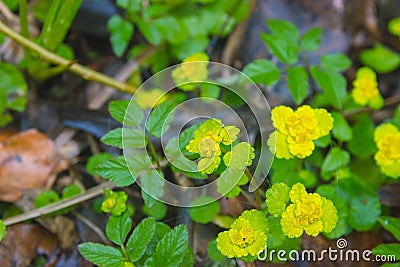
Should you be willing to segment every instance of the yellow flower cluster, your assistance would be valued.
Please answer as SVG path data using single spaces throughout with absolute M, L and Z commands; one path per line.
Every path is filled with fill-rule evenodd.
M 375 155 L 375 159 L 377 163 L 380 167 L 382 172 L 388 176 L 394 178 L 400 177 L 400 132 L 396 126 L 390 123 L 384 123 L 376 128 L 374 133 L 374 137 L 378 150 L 378 151 Z
M 294 157 L 303 158 L 310 156 L 315 148 L 313 140 L 317 139 L 328 134 L 333 127 L 333 117 L 323 108 L 313 109 L 309 105 L 305 105 L 300 107 L 295 111 L 289 107 L 283 106 L 277 106 L 272 111 L 272 118 L 276 131 L 269 136 L 268 142 L 271 152 L 275 154 L 278 158 L 282 158 L 289 159 Z
M 219 233 L 219 234 L 216 240 L 217 244 L 217 249 L 224 255 L 229 258 L 233 258 L 235 257 L 239 258 L 249 256 L 247 255 L 255 256 L 264 249 L 267 244 L 268 223 L 265 214 L 262 212 L 254 209 L 244 211 L 232 224 L 230 230 Z
M 295 238 L 300 237 L 303 233 L 303 231 L 312 236 L 316 236 L 321 232 L 329 233 L 335 228 L 338 220 L 338 217 L 336 208 L 331 201 L 323 197 L 316 193 L 307 193 L 303 184 L 297 182 L 292 188 L 289 193 L 290 199 L 293 203 L 288 206 L 282 214 L 281 224 L 283 233 L 290 238 Z
M 217 119 L 211 119 L 213 120 L 208 120 L 203 123 L 199 127 L 194 133 L 194 139 L 191 140 L 186 147 L 187 150 L 192 153 L 200 154 L 201 158 L 198 164 L 198 170 L 203 173 L 211 174 L 215 170 L 217 169 L 220 164 L 221 160 L 221 151 L 220 144 L 229 145 L 237 139 L 237 136 L 240 131 L 239 129 L 233 126 L 226 126 L 225 128 L 221 121 Z
M 374 109 L 380 109 L 383 104 L 383 99 L 379 92 L 376 74 L 374 71 L 367 67 L 363 67 L 358 70 L 356 74 L 356 78 L 353 82 L 353 89 L 351 93 L 353 99 L 356 104 L 363 106 L 367 105 Z
M 172 71 L 172 77 L 175 82 L 179 88 L 185 91 L 190 91 L 195 88 L 195 84 L 190 84 L 193 83 L 203 82 L 207 80 L 208 76 L 208 70 L 207 68 L 209 59 L 208 55 L 202 52 L 197 53 L 193 54 L 183 60 L 182 64 L 178 67 Z M 184 64 L 189 63 L 191 64 Z

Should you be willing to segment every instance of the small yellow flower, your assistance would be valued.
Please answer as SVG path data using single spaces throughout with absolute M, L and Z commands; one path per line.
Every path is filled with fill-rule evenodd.
M 388 123 L 384 123 L 376 128 L 374 133 L 374 137 L 378 150 L 378 151 L 375 155 L 375 160 L 380 167 L 382 172 L 388 176 L 394 178 L 400 177 L 400 132 L 394 124 Z
M 208 76 L 208 71 L 207 67 L 209 59 L 206 53 L 200 52 L 191 55 L 185 59 L 181 65 L 172 71 L 172 77 L 173 79 L 180 89 L 187 91 L 191 91 L 195 88 L 195 84 L 191 84 L 194 83 L 203 82 L 207 80 Z
M 190 153 L 200 154 L 201 157 L 198 163 L 198 169 L 200 172 L 210 174 L 218 168 L 220 164 L 221 160 L 221 149 L 220 144 L 229 145 L 237 139 L 237 136 L 240 130 L 233 126 L 228 126 L 224 127 L 221 120 L 217 119 L 206 120 L 203 124 L 202 123 L 199 127 L 194 133 L 194 139 L 190 140 L 186 148 Z
M 217 244 L 217 249 L 224 255 L 229 258 L 237 257 L 238 258 L 245 257 L 249 255 L 256 256 L 258 252 L 262 251 L 265 247 L 267 243 L 268 224 L 264 213 L 254 209 L 244 211 L 232 224 L 230 230 L 219 233 L 219 234 L 216 240 Z
M 371 69 L 367 67 L 363 67 L 358 70 L 356 74 L 356 78 L 353 82 L 353 89 L 351 93 L 354 101 L 357 105 L 365 106 L 367 105 L 374 109 L 380 109 L 383 104 L 383 99 L 379 92 L 378 87 L 377 78 L 375 72 Z
M 126 202 L 127 200 L 127 195 L 124 191 L 114 192 L 111 190 L 106 190 L 105 188 L 104 192 L 105 198 L 101 206 L 102 211 L 106 212 L 110 212 L 114 215 L 116 216 L 120 216 L 127 208 Z
M 331 201 L 323 197 L 316 193 L 311 194 L 306 192 L 304 185 L 297 183 L 292 188 L 289 193 L 290 199 L 293 203 L 288 206 L 282 214 L 281 224 L 283 233 L 290 238 L 295 238 L 300 237 L 303 233 L 303 231 L 312 236 L 316 236 L 321 232 L 329 233 L 335 228 L 338 220 L 338 217 L 336 208 Z
M 333 127 L 333 117 L 324 109 L 312 109 L 309 105 L 304 105 L 293 111 L 290 107 L 282 106 L 275 107 L 272 111 L 272 118 L 276 131 L 271 134 L 267 142 L 270 149 L 278 158 L 282 158 L 289 159 L 294 157 L 303 158 L 310 156 L 315 148 L 313 141 L 328 134 Z
M 134 99 L 136 102 L 142 109 L 153 108 L 166 101 L 168 98 L 167 94 L 163 90 L 158 88 L 153 88 L 155 89 L 145 90 L 140 90 L 135 94 Z

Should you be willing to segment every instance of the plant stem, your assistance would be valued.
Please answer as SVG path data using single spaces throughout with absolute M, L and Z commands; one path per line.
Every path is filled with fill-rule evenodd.
M 259 188 L 257 188 L 254 193 L 255 193 L 256 200 L 257 206 L 256 206 L 260 211 L 261 207 L 261 197 L 260 193 Z M 245 174 L 248 178 L 251 183 L 251 180 L 253 180 L 253 177 L 248 168 L 245 169 Z
M 363 107 L 359 108 L 347 111 L 342 113 L 342 115 L 346 118 L 347 118 L 360 113 L 373 111 L 374 110 L 369 107 Z M 400 95 L 395 95 L 385 99 L 384 102 L 383 107 L 385 107 L 398 104 L 400 103 Z
M 28 14 L 27 1 L 25 0 L 19 0 L 19 11 L 20 27 L 20 31 L 21 35 L 27 38 L 29 38 L 28 21 Z
M 260 209 L 260 207 L 257 202 L 246 193 L 243 189 L 239 187 L 240 189 L 241 194 L 248 200 L 250 204 L 251 204 L 258 209 Z
M 125 83 L 120 82 L 108 76 L 90 69 L 82 65 L 75 63 L 75 61 L 70 61 L 55 54 L 49 51 L 38 45 L 32 41 L 24 37 L 5 25 L 1 20 L 0 22 L 0 32 L 4 34 L 20 44 L 25 47 L 39 54 L 42 59 L 53 64 L 65 66 L 67 70 L 77 74 L 84 79 L 101 83 L 108 86 L 112 87 L 122 92 L 129 93 L 134 93 L 137 89 Z
M 155 161 L 158 168 L 159 169 L 161 170 L 161 166 L 159 161 L 154 147 L 151 141 L 149 136 L 147 135 L 145 135 L 146 140 L 149 146 L 152 156 Z

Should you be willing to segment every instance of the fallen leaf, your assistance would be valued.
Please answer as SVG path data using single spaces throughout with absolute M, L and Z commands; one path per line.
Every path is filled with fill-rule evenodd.
M 0 266 L 13 266 L 20 267 L 29 266 L 32 260 L 37 258 L 38 255 L 44 255 L 48 262 L 55 260 L 60 251 L 58 243 L 57 237 L 39 225 L 35 224 L 17 224 L 7 227 L 7 233 L 5 239 L 0 244 Z
M 25 189 L 46 188 L 50 188 L 54 181 L 57 173 L 67 168 L 68 162 L 58 156 L 54 142 L 46 136 L 34 129 L 31 129 L 14 135 L 8 138 L 0 144 L 0 200 L 10 202 L 15 202 L 21 198 Z

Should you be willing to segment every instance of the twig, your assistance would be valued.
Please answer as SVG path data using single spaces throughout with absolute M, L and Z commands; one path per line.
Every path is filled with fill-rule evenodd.
M 346 118 L 347 118 L 360 113 L 373 111 L 374 110 L 369 107 L 361 107 L 363 108 L 354 109 L 343 113 L 342 115 Z M 384 102 L 383 107 L 391 106 L 392 105 L 399 104 L 400 102 L 400 95 L 397 95 L 393 96 L 386 98 Z
M 134 93 L 137 89 L 125 83 L 120 82 L 108 76 L 88 68 L 82 65 L 78 64 L 73 61 L 72 62 L 53 53 L 47 50 L 28 39 L 17 33 L 0 21 L 0 32 L 4 34 L 20 44 L 25 47 L 39 54 L 42 59 L 56 65 L 65 66 L 66 70 L 68 70 L 79 75 L 84 79 L 93 81 L 98 82 L 111 87 L 115 88 L 120 91 L 127 93 Z
M 104 244 L 109 245 L 111 245 L 111 243 L 106 237 L 101 229 L 91 221 L 83 216 L 79 213 L 75 211 L 72 211 L 73 214 L 86 225 L 90 228 L 97 234 Z
M 41 208 L 32 210 L 19 215 L 8 218 L 3 221 L 6 226 L 14 224 L 39 217 L 53 212 L 62 209 L 72 206 L 93 198 L 103 193 L 103 189 L 108 189 L 110 190 L 116 186 L 111 182 L 105 182 L 98 185 L 74 197 L 66 199 L 67 200 L 62 200 L 53 204 L 48 205 Z

